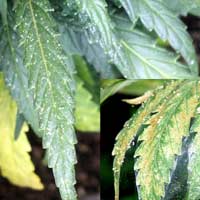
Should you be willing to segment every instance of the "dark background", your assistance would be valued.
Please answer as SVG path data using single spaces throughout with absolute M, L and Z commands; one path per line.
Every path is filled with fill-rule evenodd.
M 121 101 L 122 99 L 127 98 L 133 98 L 133 96 L 129 96 L 120 94 L 115 94 L 104 102 L 101 107 L 101 164 L 100 168 L 101 184 L 101 200 L 110 200 L 114 198 L 113 177 L 112 167 L 113 161 L 113 157 L 111 154 L 115 141 L 116 136 L 123 127 L 124 123 L 129 119 L 133 111 L 137 108 L 131 108 L 131 106 Z M 135 186 L 134 172 L 133 167 L 134 164 L 133 159 L 133 155 L 134 149 L 130 149 L 127 153 L 125 162 L 122 168 L 120 186 L 120 195 L 122 200 L 127 200 L 131 199 L 133 200 L 137 200 L 137 194 Z
M 193 40 L 193 43 L 195 47 L 197 56 L 198 56 L 198 62 L 200 67 L 200 18 L 198 17 L 192 16 L 188 16 L 183 18 L 182 19 L 188 28 L 189 29 L 187 29 L 191 36 Z

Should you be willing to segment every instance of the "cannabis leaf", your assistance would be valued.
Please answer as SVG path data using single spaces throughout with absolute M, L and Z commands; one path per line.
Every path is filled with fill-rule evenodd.
M 131 143 L 139 132 L 140 128 L 143 124 L 149 117 L 149 116 L 153 111 L 157 109 L 161 101 L 162 102 L 165 98 L 165 96 L 167 96 L 176 88 L 178 83 L 174 82 L 170 83 L 172 84 L 167 85 L 164 91 L 160 90 L 151 96 L 145 103 L 146 106 L 141 107 L 137 113 L 124 125 L 124 129 L 120 132 L 116 138 L 116 143 L 112 153 L 115 156 L 113 166 L 114 175 L 115 187 L 115 200 L 119 199 L 119 189 L 120 169 L 124 160 L 126 151 L 130 148 Z
M 200 127 L 199 125 L 200 123 L 199 108 L 198 106 L 195 116 L 195 120 L 190 130 L 191 133 L 195 133 L 196 134 L 194 139 L 189 148 L 188 153 L 189 151 L 189 155 L 188 172 L 189 170 L 188 177 L 188 187 L 187 200 L 194 199 L 199 199 L 200 195 L 199 191 L 200 183 L 199 185 L 200 177 L 199 171 L 200 161 L 200 144 Z
M 134 82 L 136 81 L 134 80 L 125 80 L 125 81 L 122 79 L 112 79 L 114 80 L 106 79 L 108 80 L 103 80 L 101 86 L 101 97 L 100 102 L 102 103 L 109 97 L 117 92 L 124 87 L 129 85 Z
M 16 104 L 11 97 L 8 90 L 5 85 L 2 72 L 0 75 L 0 109 L 1 113 L 0 120 L 0 138 L 1 136 L 0 144 L 1 148 L 0 149 L 0 168 L 2 176 L 6 177 L 11 182 L 16 185 L 24 187 L 28 187 L 39 190 L 43 189 L 43 186 L 41 182 L 39 177 L 34 173 L 34 167 L 31 161 L 30 155 L 27 153 L 31 151 L 31 147 L 25 134 L 28 130 L 28 127 L 25 123 L 22 128 L 20 136 L 17 141 L 14 141 L 14 134 L 15 124 L 16 118 L 17 108 Z
M 164 2 L 166 6 L 170 8 L 170 10 L 171 10 L 177 14 L 180 15 L 184 15 L 184 16 L 188 14 L 188 13 L 195 14 L 200 15 L 196 13 L 199 13 L 194 11 L 198 10 L 199 12 L 200 5 L 200 1 L 198 0 L 191 1 L 187 0 L 175 0 L 173 1 L 169 0 L 165 0 L 165 1 L 163 0 L 163 2 Z
M 123 5 L 134 24 L 138 17 L 139 17 L 146 28 L 150 30 L 155 30 L 161 39 L 168 40 L 172 47 L 177 51 L 181 53 L 184 58 L 187 62 L 193 75 L 197 74 L 198 69 L 197 65 L 197 61 L 191 39 L 189 35 L 186 31 L 186 28 L 180 20 L 175 16 L 173 12 L 167 8 L 163 2 L 159 0 L 143 0 L 139 1 L 135 0 L 126 0 L 121 2 L 122 6 Z
M 132 22 L 129 21 L 127 16 L 122 12 L 118 12 L 114 9 L 107 7 L 106 1 L 86 1 L 77 1 L 65 1 L 61 3 L 56 3 L 60 10 L 62 17 L 57 14 L 55 17 L 60 24 L 61 39 L 64 49 L 72 54 L 78 54 L 85 57 L 89 63 L 93 65 L 100 74 L 102 78 L 120 77 L 119 71 L 125 78 L 175 78 L 186 78 L 192 76 L 196 76 L 198 68 L 195 53 L 190 36 L 186 31 L 184 26 L 180 19 L 162 2 L 158 0 L 149 3 L 144 0 L 139 2 L 133 1 L 120 1 L 129 15 Z M 154 35 L 143 30 L 137 21 L 138 17 L 140 17 L 145 26 L 150 29 L 155 29 L 159 36 L 164 40 L 168 40 L 177 52 L 180 52 L 187 62 L 189 66 L 178 63 L 179 53 L 175 54 L 167 50 L 156 45 L 157 38 L 151 36 Z M 151 21 L 149 25 L 148 20 L 145 16 L 148 15 Z M 154 11 L 159 9 L 164 13 Z M 152 21 L 155 17 L 155 23 Z M 179 28 L 174 29 L 175 26 Z
M 120 46 L 120 44 L 114 32 L 114 27 L 110 18 L 108 12 L 106 8 L 107 4 L 104 0 L 84 0 L 82 1 L 75 1 L 74 4 L 76 4 L 76 11 L 79 15 L 80 22 L 81 21 L 83 21 L 87 24 L 83 27 L 84 33 L 86 35 L 89 42 L 90 43 L 99 44 L 102 49 L 103 49 L 107 57 L 108 55 L 109 63 L 115 64 L 119 70 L 125 77 L 129 78 L 133 78 L 134 73 L 131 66 L 127 65 L 126 61 L 124 58 L 123 52 Z M 69 4 L 66 3 L 67 7 Z
M 123 163 L 126 151 L 130 148 L 131 142 L 139 144 L 136 150 L 134 157 L 136 161 L 134 168 L 136 172 L 136 183 L 138 187 L 138 191 L 140 199 L 146 199 L 159 200 L 165 197 L 165 185 L 171 183 L 172 175 L 171 171 L 175 170 L 176 156 L 182 154 L 182 141 L 184 137 L 188 137 L 191 132 L 200 132 L 197 123 L 199 123 L 198 115 L 190 130 L 191 121 L 197 112 L 198 114 L 199 98 L 199 90 L 200 86 L 198 81 L 186 80 L 180 81 L 172 81 L 163 87 L 152 92 L 152 94 L 133 116 L 125 125 L 123 130 L 119 134 L 112 154 L 115 155 L 113 167 L 115 180 L 115 199 L 119 199 L 119 190 L 120 168 Z M 194 179 L 197 172 L 198 156 L 198 151 L 197 147 L 198 135 L 196 135 L 193 143 L 189 148 L 189 163 L 188 167 L 191 172 L 188 179 L 189 186 L 188 199 L 196 199 L 198 194 Z
M 39 129 L 39 125 L 37 113 L 34 109 L 33 104 L 33 99 L 34 98 L 29 95 L 28 88 L 27 71 L 23 63 L 21 49 L 18 45 L 19 38 L 16 32 L 13 28 L 13 23 L 15 19 L 14 19 L 13 15 L 9 14 L 8 19 L 9 23 L 4 25 L 5 26 L 0 26 L 0 67 L 3 72 L 4 72 L 6 84 L 10 89 L 12 95 L 16 101 L 19 107 L 19 113 L 23 112 L 23 114 L 28 122 L 32 127 L 35 131 L 35 132 L 39 134 L 38 129 Z
M 158 109 L 157 113 L 145 123 L 148 127 L 144 131 L 139 137 L 138 141 L 142 141 L 142 143 L 137 149 L 135 154 L 135 158 L 139 157 L 136 162 L 135 170 L 138 170 L 137 179 L 137 185 L 140 185 L 139 194 L 142 199 L 160 199 L 160 197 L 164 197 L 165 191 L 165 184 L 170 182 L 170 170 L 173 169 L 174 163 L 175 155 L 181 155 L 181 150 L 182 140 L 184 136 L 187 137 L 189 133 L 188 131 L 190 126 L 190 119 L 194 116 L 195 110 L 198 104 L 198 97 L 196 94 L 196 81 L 191 81 L 186 84 L 182 84 L 183 86 L 176 90 L 175 89 L 176 95 L 169 97 L 170 101 L 162 103 Z M 173 142 L 173 148 L 171 145 Z
M 47 0 L 40 1 L 38 0 L 30 0 L 28 1 L 18 1 L 16 12 L 16 18 L 17 30 L 20 35 L 20 45 L 23 51 L 24 58 L 23 61 L 27 72 L 28 86 L 28 95 L 30 95 L 33 100 L 34 111 L 37 113 L 39 121 L 39 132 L 41 133 L 43 140 L 43 147 L 47 149 L 48 161 L 48 166 L 53 168 L 56 184 L 59 187 L 62 199 L 76 199 L 76 193 L 74 187 L 75 182 L 74 171 L 74 164 L 76 163 L 76 159 L 74 145 L 76 142 L 73 125 L 74 123 L 74 119 L 72 114 L 74 109 L 74 103 L 73 96 L 75 88 L 73 78 L 74 69 L 70 61 L 70 58 L 65 56 L 62 51 L 61 46 L 58 41 L 56 34 L 54 21 L 49 13 L 53 9 L 51 9 Z
M 129 65 L 133 67 L 134 73 L 133 77 L 138 78 L 147 78 L 145 77 L 154 78 L 170 78 L 168 77 L 174 78 L 187 77 L 191 76 L 188 66 L 181 64 L 177 61 L 178 57 L 177 55 L 162 48 L 161 48 L 156 45 L 156 40 L 144 32 L 138 29 L 132 27 L 132 25 L 126 18 L 117 16 L 115 19 L 117 32 L 121 42 L 122 48 L 125 53 L 126 60 Z
M 68 24 L 62 23 L 59 25 L 59 29 L 61 34 L 61 44 L 63 45 L 63 49 L 69 54 L 76 55 L 84 56 L 87 60 L 96 70 L 100 75 L 101 77 L 106 78 L 113 78 L 119 76 L 120 73 L 118 72 L 116 68 L 109 63 L 109 59 L 102 48 L 98 43 L 92 43 L 88 41 L 87 34 L 84 32 L 71 27 L 69 28 Z

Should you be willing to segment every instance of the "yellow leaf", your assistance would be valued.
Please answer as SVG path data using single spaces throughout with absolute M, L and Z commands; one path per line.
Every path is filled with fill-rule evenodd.
M 0 73 L 0 132 L 0 171 L 2 176 L 7 178 L 11 183 L 23 187 L 29 187 L 33 189 L 41 190 L 44 187 L 39 178 L 34 172 L 34 166 L 31 160 L 29 153 L 27 153 L 31 151 L 31 147 L 26 136 L 25 132 L 28 131 L 28 127 L 25 123 L 23 126 L 19 137 L 17 141 L 14 140 L 14 132 L 16 120 L 16 116 L 17 108 L 16 103 L 12 99 L 5 85 L 2 73 Z

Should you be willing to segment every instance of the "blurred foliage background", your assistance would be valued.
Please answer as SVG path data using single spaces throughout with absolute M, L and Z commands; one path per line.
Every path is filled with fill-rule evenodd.
M 101 200 L 107 200 L 114 199 L 114 193 L 113 174 L 112 170 L 113 158 L 111 154 L 114 146 L 116 136 L 122 128 L 124 124 L 133 114 L 137 110 L 139 106 L 132 106 L 122 101 L 122 99 L 134 98 L 139 96 L 145 93 L 146 91 L 151 90 L 163 84 L 167 80 L 133 80 L 116 79 L 112 80 L 102 80 L 101 83 L 101 162 L 100 166 L 101 188 Z M 137 191 L 135 181 L 135 173 L 133 168 L 134 164 L 133 155 L 136 147 L 131 147 L 127 153 L 122 169 L 120 181 L 120 200 L 138 200 Z

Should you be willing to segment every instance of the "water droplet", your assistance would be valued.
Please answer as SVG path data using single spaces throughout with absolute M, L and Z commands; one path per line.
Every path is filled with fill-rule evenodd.
M 192 60 L 188 63 L 191 65 L 192 65 L 196 62 L 193 60 Z

